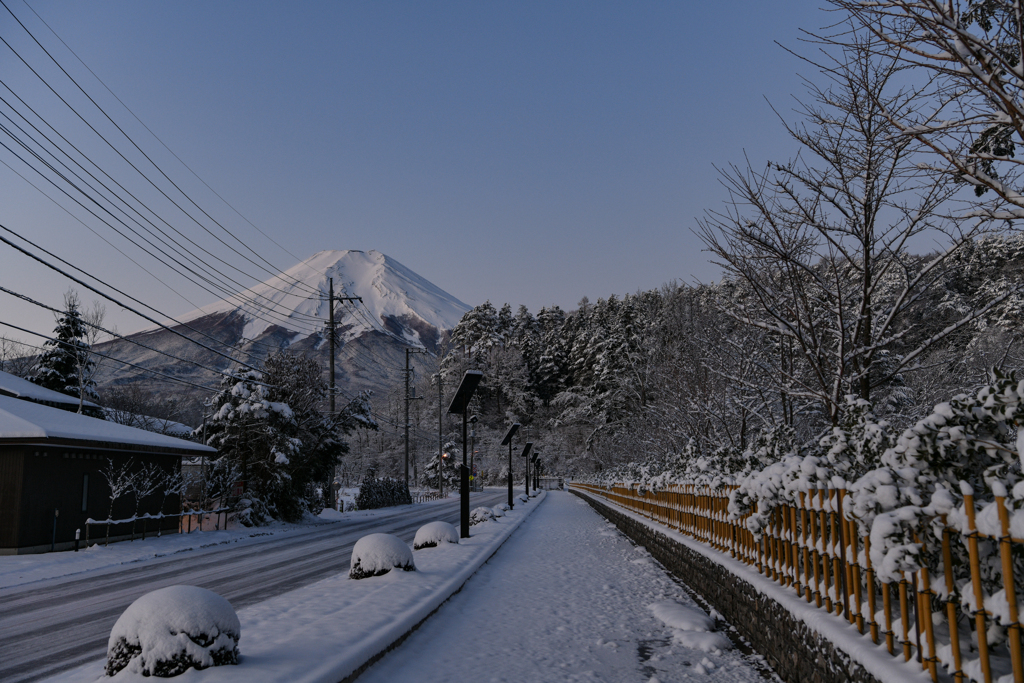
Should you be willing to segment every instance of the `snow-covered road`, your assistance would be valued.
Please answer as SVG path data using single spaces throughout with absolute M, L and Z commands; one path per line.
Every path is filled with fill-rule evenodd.
M 372 517 L 353 515 L 353 519 L 233 545 L 206 548 L 138 563 L 0 589 L 0 680 L 9 683 L 36 680 L 104 656 L 111 626 L 127 606 L 142 594 L 166 586 L 184 583 L 207 588 L 227 598 L 237 610 L 341 572 L 347 573 L 352 546 L 363 534 L 386 531 L 411 542 L 418 527 L 425 522 L 439 519 L 458 524 L 458 499 L 453 499 L 382 512 Z M 489 490 L 472 496 L 472 505 L 494 505 L 507 499 L 504 491 Z
M 710 620 L 642 548 L 636 547 L 581 500 L 568 493 L 550 492 L 547 499 L 467 585 L 404 643 L 362 675 L 358 683 L 548 681 L 671 682 L 687 679 L 734 683 L 766 681 L 758 666 L 730 646 L 721 633 L 701 631 Z

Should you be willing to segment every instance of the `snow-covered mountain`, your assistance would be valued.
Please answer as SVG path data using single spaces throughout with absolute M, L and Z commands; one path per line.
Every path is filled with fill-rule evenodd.
M 394 369 L 404 366 L 404 349 L 411 344 L 433 352 L 442 331 L 453 328 L 470 307 L 390 257 L 376 251 L 324 250 L 254 287 L 181 316 L 167 325 L 202 343 L 246 362 L 258 362 L 277 349 L 323 357 L 326 367 L 329 281 L 333 278 L 335 297 L 360 297 L 361 301 L 335 301 L 335 322 L 341 344 L 336 355 L 338 385 L 351 393 L 364 389 L 380 390 L 399 381 Z M 217 375 L 123 340 L 105 344 L 106 353 L 144 368 L 205 385 L 217 382 Z M 220 370 L 231 368 L 231 361 L 161 328 L 151 327 L 129 336 L 146 346 Z M 181 388 L 141 370 L 110 363 L 101 372 L 100 385 L 145 382 L 150 388 L 173 390 Z M 419 356 L 419 363 L 428 363 L 428 356 Z
M 212 316 L 241 315 L 246 321 L 240 337 L 245 340 L 258 339 L 278 327 L 296 332 L 296 341 L 325 326 L 329 316 L 328 301 L 329 279 L 333 277 L 335 297 L 361 297 L 361 302 L 340 302 L 335 306 L 336 322 L 344 340 L 351 340 L 366 332 L 385 330 L 399 335 L 416 345 L 429 347 L 435 343 L 437 332 L 453 328 L 470 307 L 395 260 L 377 251 L 327 250 L 318 253 L 278 275 L 246 291 L 178 317 L 180 323 L 189 323 Z

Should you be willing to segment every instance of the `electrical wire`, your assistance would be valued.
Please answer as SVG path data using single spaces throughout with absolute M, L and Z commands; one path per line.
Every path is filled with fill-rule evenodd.
M 219 390 L 197 384 L 151 369 L 142 367 L 129 362 L 112 357 L 90 349 L 91 354 L 134 368 L 147 373 L 153 374 L 177 383 L 185 384 L 209 392 L 218 393 Z M 67 342 L 63 342 L 41 333 L 37 332 L 0 320 L 0 325 L 28 334 L 40 337 L 56 344 L 61 344 L 66 346 L 70 346 Z M 41 347 L 36 346 L 29 344 L 24 345 L 42 351 L 46 351 Z

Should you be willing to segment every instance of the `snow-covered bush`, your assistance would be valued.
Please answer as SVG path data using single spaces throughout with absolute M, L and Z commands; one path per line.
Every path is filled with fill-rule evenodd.
M 106 674 L 112 676 L 124 669 L 143 676 L 169 677 L 180 674 L 190 668 L 201 669 L 213 666 L 238 664 L 240 625 L 234 610 L 226 599 L 208 590 L 192 586 L 170 586 L 143 595 L 130 605 L 115 623 L 108 642 Z
M 412 499 L 407 484 L 402 480 L 390 478 L 375 478 L 375 471 L 371 469 L 361 484 L 359 492 L 354 502 L 359 510 L 365 510 L 402 505 L 412 504 Z
M 529 501 L 529 497 L 525 494 L 519 494 L 517 497 L 518 500 L 525 503 Z
M 435 521 L 420 527 L 415 536 L 413 548 L 417 550 L 424 548 L 435 547 L 442 543 L 459 543 L 459 532 L 454 526 L 446 522 L 440 521 Z
M 484 507 L 479 507 L 472 510 L 470 514 L 470 525 L 473 526 L 487 521 L 491 521 L 495 519 L 494 511 L 490 508 Z
M 396 536 L 382 533 L 376 533 L 362 537 L 354 546 L 351 558 L 350 579 L 361 579 L 386 574 L 394 568 L 399 568 L 405 571 L 415 571 L 415 566 L 412 551 L 406 543 Z
M 492 513 L 495 518 L 505 516 L 505 511 L 501 505 L 491 508 Z M 508 506 L 503 506 L 506 507 Z

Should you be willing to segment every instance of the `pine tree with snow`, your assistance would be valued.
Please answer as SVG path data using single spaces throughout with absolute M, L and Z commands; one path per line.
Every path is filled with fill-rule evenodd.
M 98 398 L 92 374 L 95 363 L 90 357 L 90 346 L 85 340 L 88 335 L 80 310 L 80 302 L 77 294 L 73 290 L 66 293 L 64 299 L 64 312 L 56 316 L 57 322 L 52 339 L 45 342 L 47 349 L 40 357 L 30 380 L 45 388 L 79 398 L 94 400 Z

